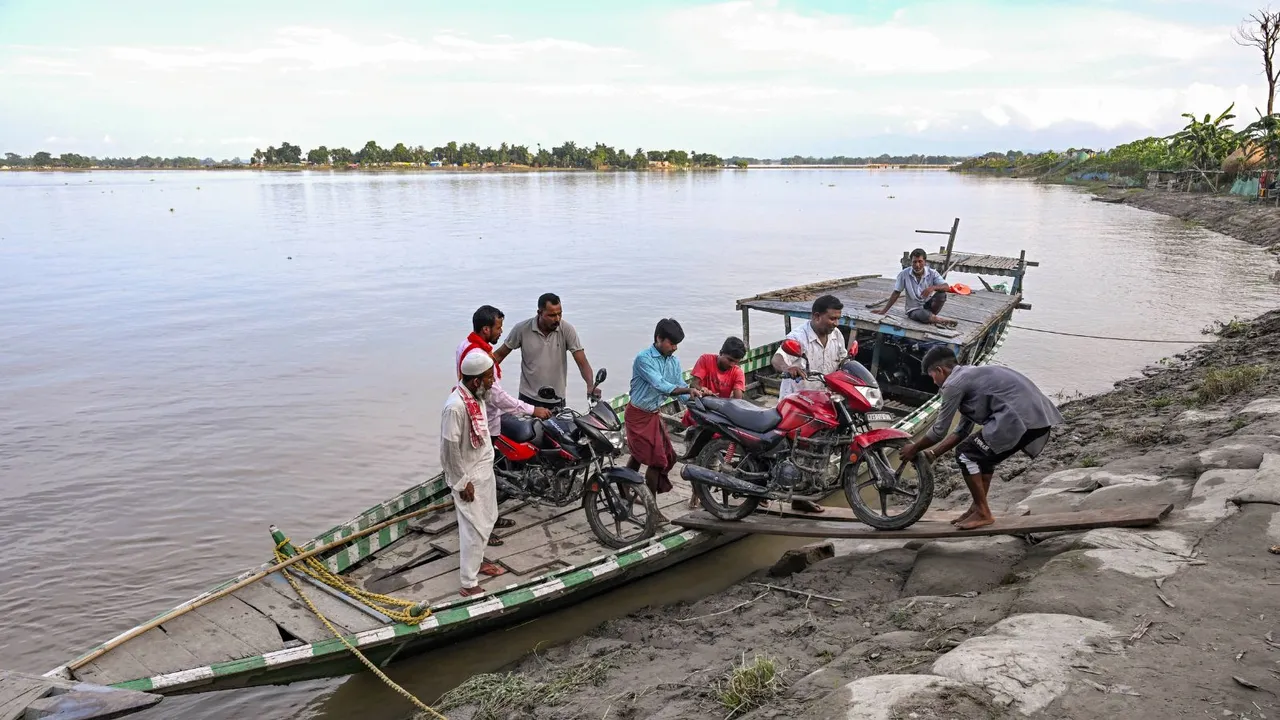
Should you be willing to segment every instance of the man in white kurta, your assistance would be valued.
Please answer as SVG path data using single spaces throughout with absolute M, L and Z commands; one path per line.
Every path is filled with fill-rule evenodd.
M 464 357 L 460 367 L 462 378 L 445 403 L 441 420 L 441 463 L 445 479 L 452 492 L 458 519 L 461 595 L 466 596 L 480 593 L 478 575 L 502 575 L 502 569 L 485 561 L 484 552 L 498 515 L 496 482 L 493 469 L 494 451 L 488 432 L 488 423 L 484 413 L 484 402 L 494 378 L 492 359 L 485 353 L 471 352 Z

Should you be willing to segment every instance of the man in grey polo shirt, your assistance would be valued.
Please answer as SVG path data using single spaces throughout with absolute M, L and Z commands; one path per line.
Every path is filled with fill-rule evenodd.
M 996 465 L 1019 451 L 1034 459 L 1047 444 L 1051 427 L 1063 423 L 1063 418 L 1054 404 L 1027 377 L 1009 368 L 995 365 L 962 366 L 948 347 L 936 347 L 926 352 L 921 367 L 941 389 L 942 404 L 935 424 L 924 437 L 899 450 L 900 459 L 909 461 L 922 450 L 930 460 L 955 447 L 957 463 L 972 496 L 972 504 L 968 511 L 952 523 L 962 530 L 978 528 L 995 523 L 986 498 Z M 944 440 L 958 411 L 962 417 L 954 432 Z M 982 426 L 979 432 L 971 435 L 976 424 Z
M 597 393 L 593 383 L 594 374 L 574 326 L 562 320 L 561 298 L 550 292 L 538 297 L 538 315 L 513 326 L 506 340 L 494 352 L 494 359 L 500 364 L 515 348 L 521 350 L 521 378 L 519 388 L 519 399 L 534 406 L 555 409 L 556 405 L 538 397 L 538 389 L 549 385 L 561 399 L 565 397 L 567 381 L 567 356 L 571 354 L 586 384 L 589 396 Z
M 910 265 L 899 273 L 896 278 L 894 288 L 883 309 L 874 311 L 879 314 L 886 315 L 902 294 L 906 294 L 906 315 L 913 321 L 946 327 L 955 326 L 956 321 L 938 317 L 947 298 L 949 286 L 939 273 L 927 264 L 927 255 L 923 249 L 917 248 L 910 253 Z

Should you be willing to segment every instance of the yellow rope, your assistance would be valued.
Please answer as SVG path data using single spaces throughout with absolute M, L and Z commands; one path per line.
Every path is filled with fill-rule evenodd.
M 293 576 L 292 571 L 300 565 L 303 572 L 342 591 L 393 618 L 402 615 L 413 618 L 412 622 L 399 620 L 408 624 L 415 624 L 430 614 L 428 609 L 418 616 L 414 616 L 407 612 L 394 614 L 385 605 L 412 607 L 415 603 L 358 589 L 343 580 L 313 558 L 289 568 L 283 568 L 281 572 L 294 590 L 307 606 L 340 641 L 371 671 L 392 689 L 423 711 L 440 720 L 449 720 L 445 716 L 424 703 L 392 680 L 352 644 L 344 636 L 311 601 Z M 287 538 L 277 545 L 275 553 L 278 560 L 287 559 L 288 555 L 283 550 L 290 544 Z M 311 567 L 312 562 L 320 568 Z
M 416 625 L 431 614 L 427 607 L 419 608 L 417 603 L 386 595 L 370 592 L 349 583 L 341 577 L 330 571 L 326 565 L 314 556 L 292 566 L 315 579 L 357 600 L 396 621 L 409 625 Z M 290 554 L 285 551 L 287 546 L 290 551 L 297 552 L 290 544 L 290 539 L 286 538 L 276 546 L 275 555 L 278 563 L 289 559 Z

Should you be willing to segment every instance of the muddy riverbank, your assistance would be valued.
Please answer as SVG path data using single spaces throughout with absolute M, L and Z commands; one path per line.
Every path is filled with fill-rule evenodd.
M 1276 249 L 1280 253 L 1280 209 L 1273 204 L 1247 200 L 1238 196 L 1134 190 L 1116 191 L 1112 190 L 1100 197 L 1119 201 L 1132 206 L 1196 223 L 1206 228 L 1252 244 Z
M 1188 714 L 1260 718 L 1280 710 L 1280 556 L 1268 553 L 1280 534 L 1280 310 L 1225 328 L 1220 339 L 1149 370 L 1146 377 L 1119 382 L 1113 392 L 1064 403 L 1067 424 L 1036 462 L 1012 461 L 1002 468 L 991 496 L 996 511 L 1039 513 L 1166 501 L 1176 507 L 1156 528 L 928 542 L 830 542 L 833 556 L 782 578 L 762 572 L 699 602 L 651 608 L 605 624 L 572 643 L 530 655 L 503 674 L 479 676 L 444 700 L 449 718 L 724 718 L 741 702 L 737 716 L 754 718 L 1063 717 L 1176 717 Z M 967 492 L 953 489 L 955 471 L 939 462 L 945 489 L 937 507 L 966 505 Z

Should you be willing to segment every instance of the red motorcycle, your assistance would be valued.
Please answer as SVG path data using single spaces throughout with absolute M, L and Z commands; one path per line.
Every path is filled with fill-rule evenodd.
M 910 526 L 922 516 L 932 502 L 932 474 L 921 452 L 911 464 L 915 472 L 904 477 L 905 461 L 894 470 L 887 455 L 910 442 L 910 435 L 894 428 L 873 429 L 871 423 L 891 420 L 891 414 L 873 412 L 884 404 L 876 378 L 856 359 L 856 341 L 839 369 L 829 374 L 807 373 L 808 362 L 799 343 L 791 338 L 782 343 L 781 351 L 802 361 L 807 379 L 823 382 L 825 390 L 801 390 L 781 400 L 775 409 L 763 408 L 744 400 L 705 398 L 691 400 L 690 409 L 695 425 L 687 457 L 696 459 L 682 470 L 706 510 L 721 520 L 739 520 L 755 511 L 762 500 L 790 501 L 796 499 L 820 501 L 841 484 L 853 511 L 860 521 L 877 529 L 896 530 Z

